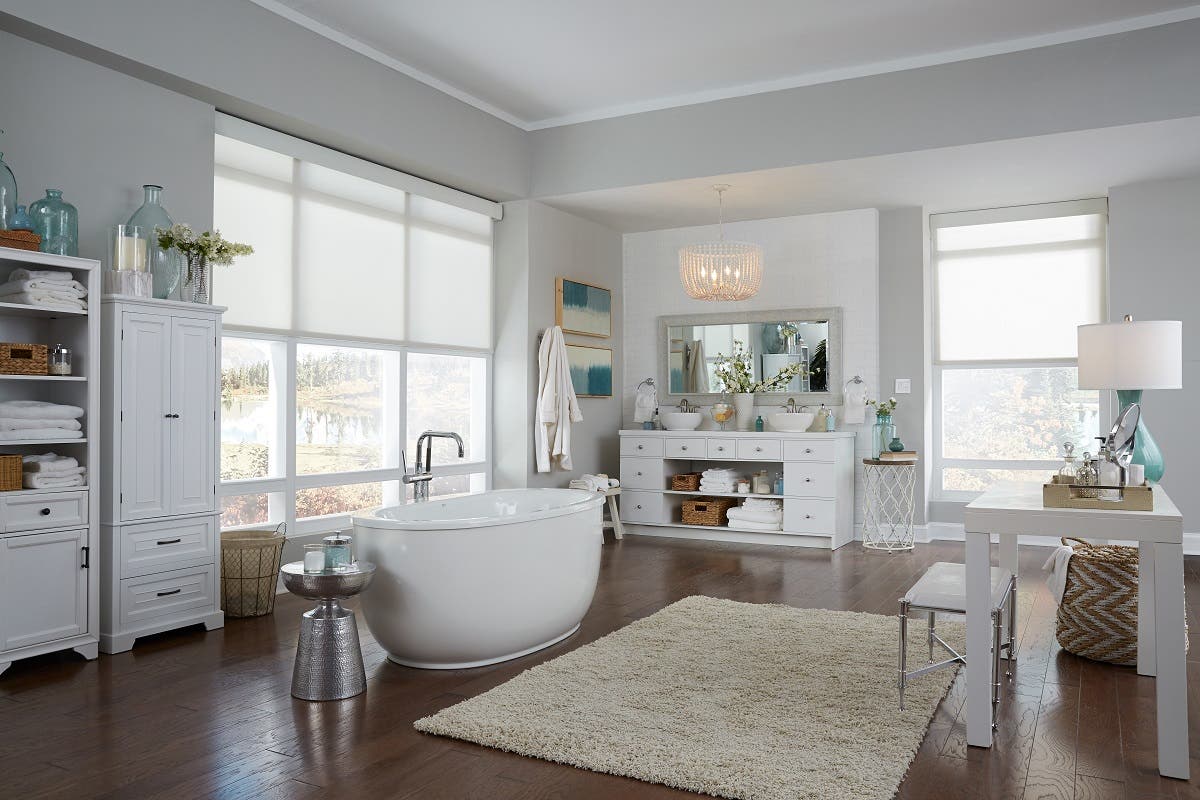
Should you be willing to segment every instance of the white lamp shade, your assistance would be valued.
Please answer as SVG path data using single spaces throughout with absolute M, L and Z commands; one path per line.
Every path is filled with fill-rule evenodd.
M 1182 321 L 1128 321 L 1078 326 L 1078 384 L 1080 389 L 1112 389 L 1129 390 L 1182 388 Z

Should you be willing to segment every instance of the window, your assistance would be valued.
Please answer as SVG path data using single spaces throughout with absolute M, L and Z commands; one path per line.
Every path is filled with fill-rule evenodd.
M 492 222 L 496 205 L 220 115 L 215 144 L 214 222 L 228 237 L 253 244 L 256 252 L 221 272 L 215 301 L 227 307 L 222 357 L 222 526 L 228 527 L 294 522 L 300 533 L 344 526 L 348 514 L 365 507 L 398 502 L 408 491 L 401 481 L 402 452 L 413 466 L 417 436 L 426 429 L 453 430 L 464 438 L 464 459 L 448 441 L 434 441 L 432 494 L 485 490 L 490 480 L 489 426 L 492 331 Z
M 1106 203 L 1098 200 L 935 215 L 930 216 L 934 285 L 934 439 L 932 495 L 945 499 L 965 499 L 1001 480 L 1039 480 L 1058 466 L 1062 442 L 1072 441 L 1081 452 L 1099 432 L 1100 393 L 1077 389 L 1076 327 L 1104 319 Z

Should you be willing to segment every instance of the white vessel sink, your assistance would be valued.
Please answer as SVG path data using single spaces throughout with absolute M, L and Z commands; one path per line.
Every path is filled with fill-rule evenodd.
M 783 432 L 805 432 L 815 419 L 815 414 L 808 412 L 789 413 L 783 412 L 769 414 L 769 423 L 772 430 Z
M 664 428 L 668 430 L 692 431 L 697 429 L 700 425 L 703 419 L 703 415 L 699 412 L 677 412 L 666 412 L 662 414 L 662 423 Z

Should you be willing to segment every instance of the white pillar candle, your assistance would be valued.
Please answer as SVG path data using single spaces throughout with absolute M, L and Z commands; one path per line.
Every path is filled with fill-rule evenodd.
M 146 247 L 146 241 L 140 237 L 128 236 L 118 236 L 115 241 L 114 266 L 116 270 L 137 271 L 145 272 L 147 268 Z
M 304 571 L 307 573 L 319 573 L 324 571 L 325 567 L 325 555 L 323 550 L 307 550 L 304 555 Z
M 1129 486 L 1142 486 L 1145 482 L 1145 478 L 1144 465 L 1131 463 L 1128 467 L 1127 481 Z

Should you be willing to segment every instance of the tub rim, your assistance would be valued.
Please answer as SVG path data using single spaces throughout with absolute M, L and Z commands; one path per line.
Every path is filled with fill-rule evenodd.
M 573 496 L 561 505 L 510 516 L 484 516 L 429 520 L 398 520 L 381 518 L 377 515 L 385 509 L 402 508 L 414 503 L 373 507 L 353 514 L 351 520 L 354 526 L 381 530 L 432 531 L 472 530 L 480 528 L 517 524 L 575 514 L 604 504 L 606 497 L 604 493 L 585 490 L 547 487 L 492 490 L 466 495 L 444 498 L 448 501 L 482 495 L 500 495 L 529 492 L 551 492 L 565 496 L 569 494 Z

